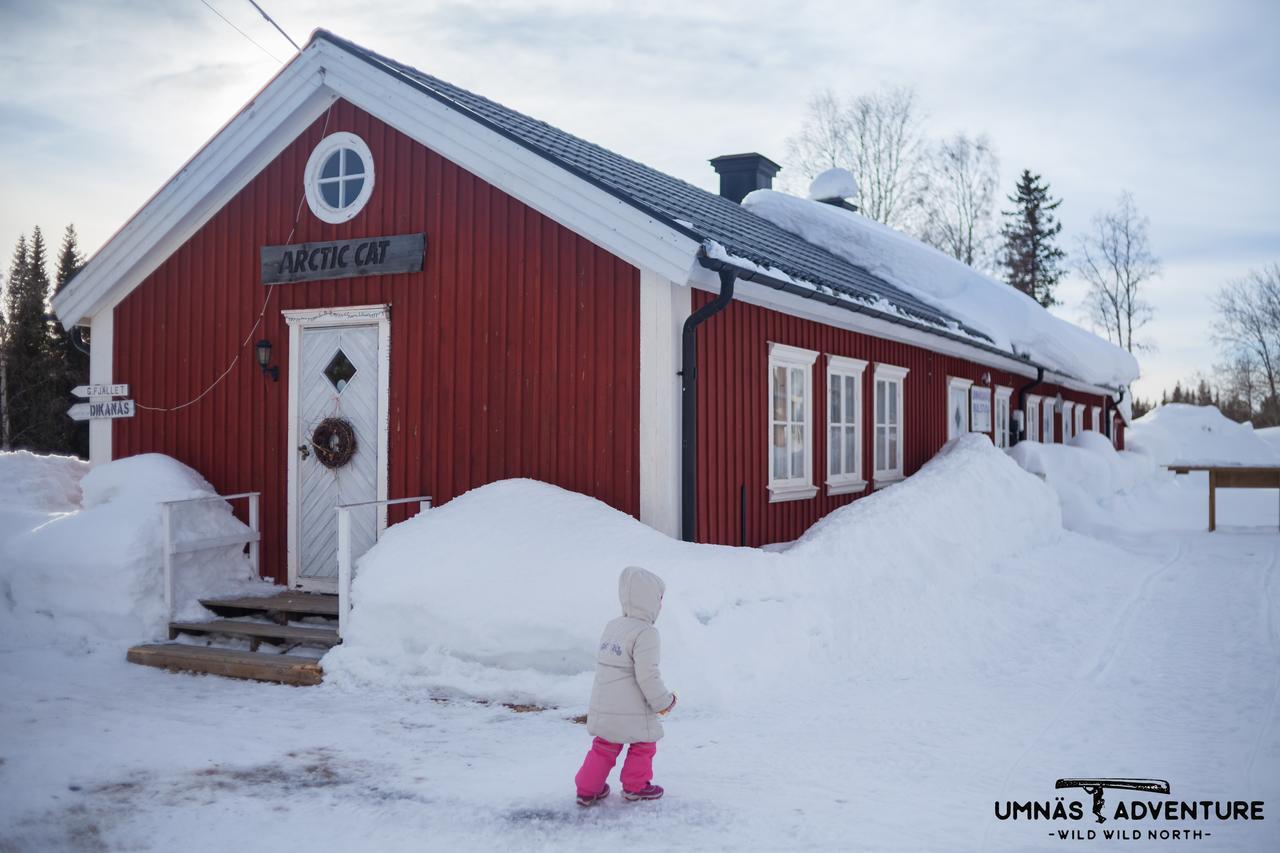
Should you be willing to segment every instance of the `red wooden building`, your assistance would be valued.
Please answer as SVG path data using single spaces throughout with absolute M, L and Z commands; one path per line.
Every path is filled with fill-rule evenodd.
M 776 166 L 757 154 L 717 158 L 723 193 L 709 193 L 319 30 L 304 49 L 110 240 L 54 302 L 63 324 L 89 327 L 93 383 L 128 383 L 138 408 L 133 418 L 90 422 L 93 462 L 146 452 L 168 453 L 199 471 L 221 492 L 262 492 L 263 574 L 306 590 L 333 591 L 336 504 L 374 501 L 355 521 L 356 549 L 367 548 L 398 511 L 376 502 L 429 493 L 437 504 L 494 479 L 528 476 L 591 495 L 670 534 L 716 543 L 757 545 L 793 539 L 824 513 L 913 473 L 957 431 L 982 430 L 1001 446 L 1021 438 L 1061 441 L 1064 432 L 1092 429 L 1111 433 L 1121 388 L 1001 349 L 912 293 L 753 214 L 739 203 L 747 191 L 768 186 Z

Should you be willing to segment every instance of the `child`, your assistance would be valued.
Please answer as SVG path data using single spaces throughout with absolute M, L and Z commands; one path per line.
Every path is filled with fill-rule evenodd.
M 663 796 L 663 788 L 652 784 L 652 760 L 664 731 L 657 717 L 666 715 L 676 704 L 676 695 L 665 688 L 659 670 L 660 636 L 653 624 L 659 614 L 665 586 L 661 579 L 641 567 L 627 567 L 621 574 L 618 587 L 623 616 L 607 623 L 599 645 L 596 672 L 587 721 L 588 732 L 596 737 L 575 779 L 578 805 L 589 806 L 608 796 L 610 790 L 606 780 L 624 744 L 630 744 L 621 772 L 624 799 L 630 800 L 656 800 Z

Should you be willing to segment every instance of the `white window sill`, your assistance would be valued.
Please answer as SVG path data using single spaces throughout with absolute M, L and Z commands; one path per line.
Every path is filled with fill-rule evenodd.
M 883 476 L 877 475 L 874 479 L 873 490 L 878 490 L 902 481 L 906 478 L 903 474 L 888 474 Z
M 804 485 L 770 485 L 768 489 L 770 494 L 769 502 L 774 503 L 787 501 L 811 499 L 818 493 L 818 487 L 806 484 Z
M 826 485 L 828 495 L 839 495 L 864 491 L 867 486 L 867 481 L 859 479 L 851 480 L 827 480 Z

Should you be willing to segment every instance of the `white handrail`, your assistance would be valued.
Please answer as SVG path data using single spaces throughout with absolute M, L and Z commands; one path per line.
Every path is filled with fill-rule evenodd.
M 431 507 L 432 496 L 413 497 L 387 500 L 372 500 L 339 505 L 336 507 L 338 528 L 337 556 L 338 560 L 338 615 L 339 619 L 338 636 L 340 640 L 344 635 L 351 607 L 351 585 L 353 578 L 353 563 L 351 549 L 350 511 L 355 508 L 380 505 L 387 506 L 418 503 L 420 512 Z
M 167 618 L 171 621 L 174 617 L 173 594 L 173 562 L 176 554 L 247 544 L 249 545 L 249 561 L 254 577 L 258 576 L 260 567 L 259 492 L 245 492 L 228 495 L 214 495 L 161 502 L 163 516 L 164 560 L 164 589 Z M 249 533 L 214 537 L 175 543 L 173 538 L 172 509 L 174 505 L 219 500 L 228 501 L 247 498 Z

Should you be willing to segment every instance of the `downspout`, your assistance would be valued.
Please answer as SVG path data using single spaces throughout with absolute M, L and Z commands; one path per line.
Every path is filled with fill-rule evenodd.
M 1104 416 L 1106 419 L 1106 435 L 1114 441 L 1114 416 L 1105 410 L 1109 408 L 1114 408 L 1118 411 L 1119 403 L 1123 401 L 1127 389 L 1126 385 L 1119 388 L 1119 396 L 1113 401 L 1109 394 L 1106 398 L 1107 404 L 1104 408 Z
M 697 345 L 696 334 L 698 326 L 727 307 L 733 298 L 737 270 L 725 267 L 718 270 L 721 285 L 719 294 L 688 317 L 683 326 L 681 384 L 682 406 L 682 432 L 681 455 L 682 473 L 681 496 L 681 539 L 690 542 L 696 541 L 696 495 L 697 429 L 696 365 Z
M 1037 366 L 1037 375 L 1035 380 L 1024 385 L 1019 391 L 1017 410 L 1022 413 L 1021 426 L 1016 437 L 1015 444 L 1025 440 L 1027 427 L 1026 398 L 1029 392 L 1043 383 L 1045 370 L 1043 367 Z

